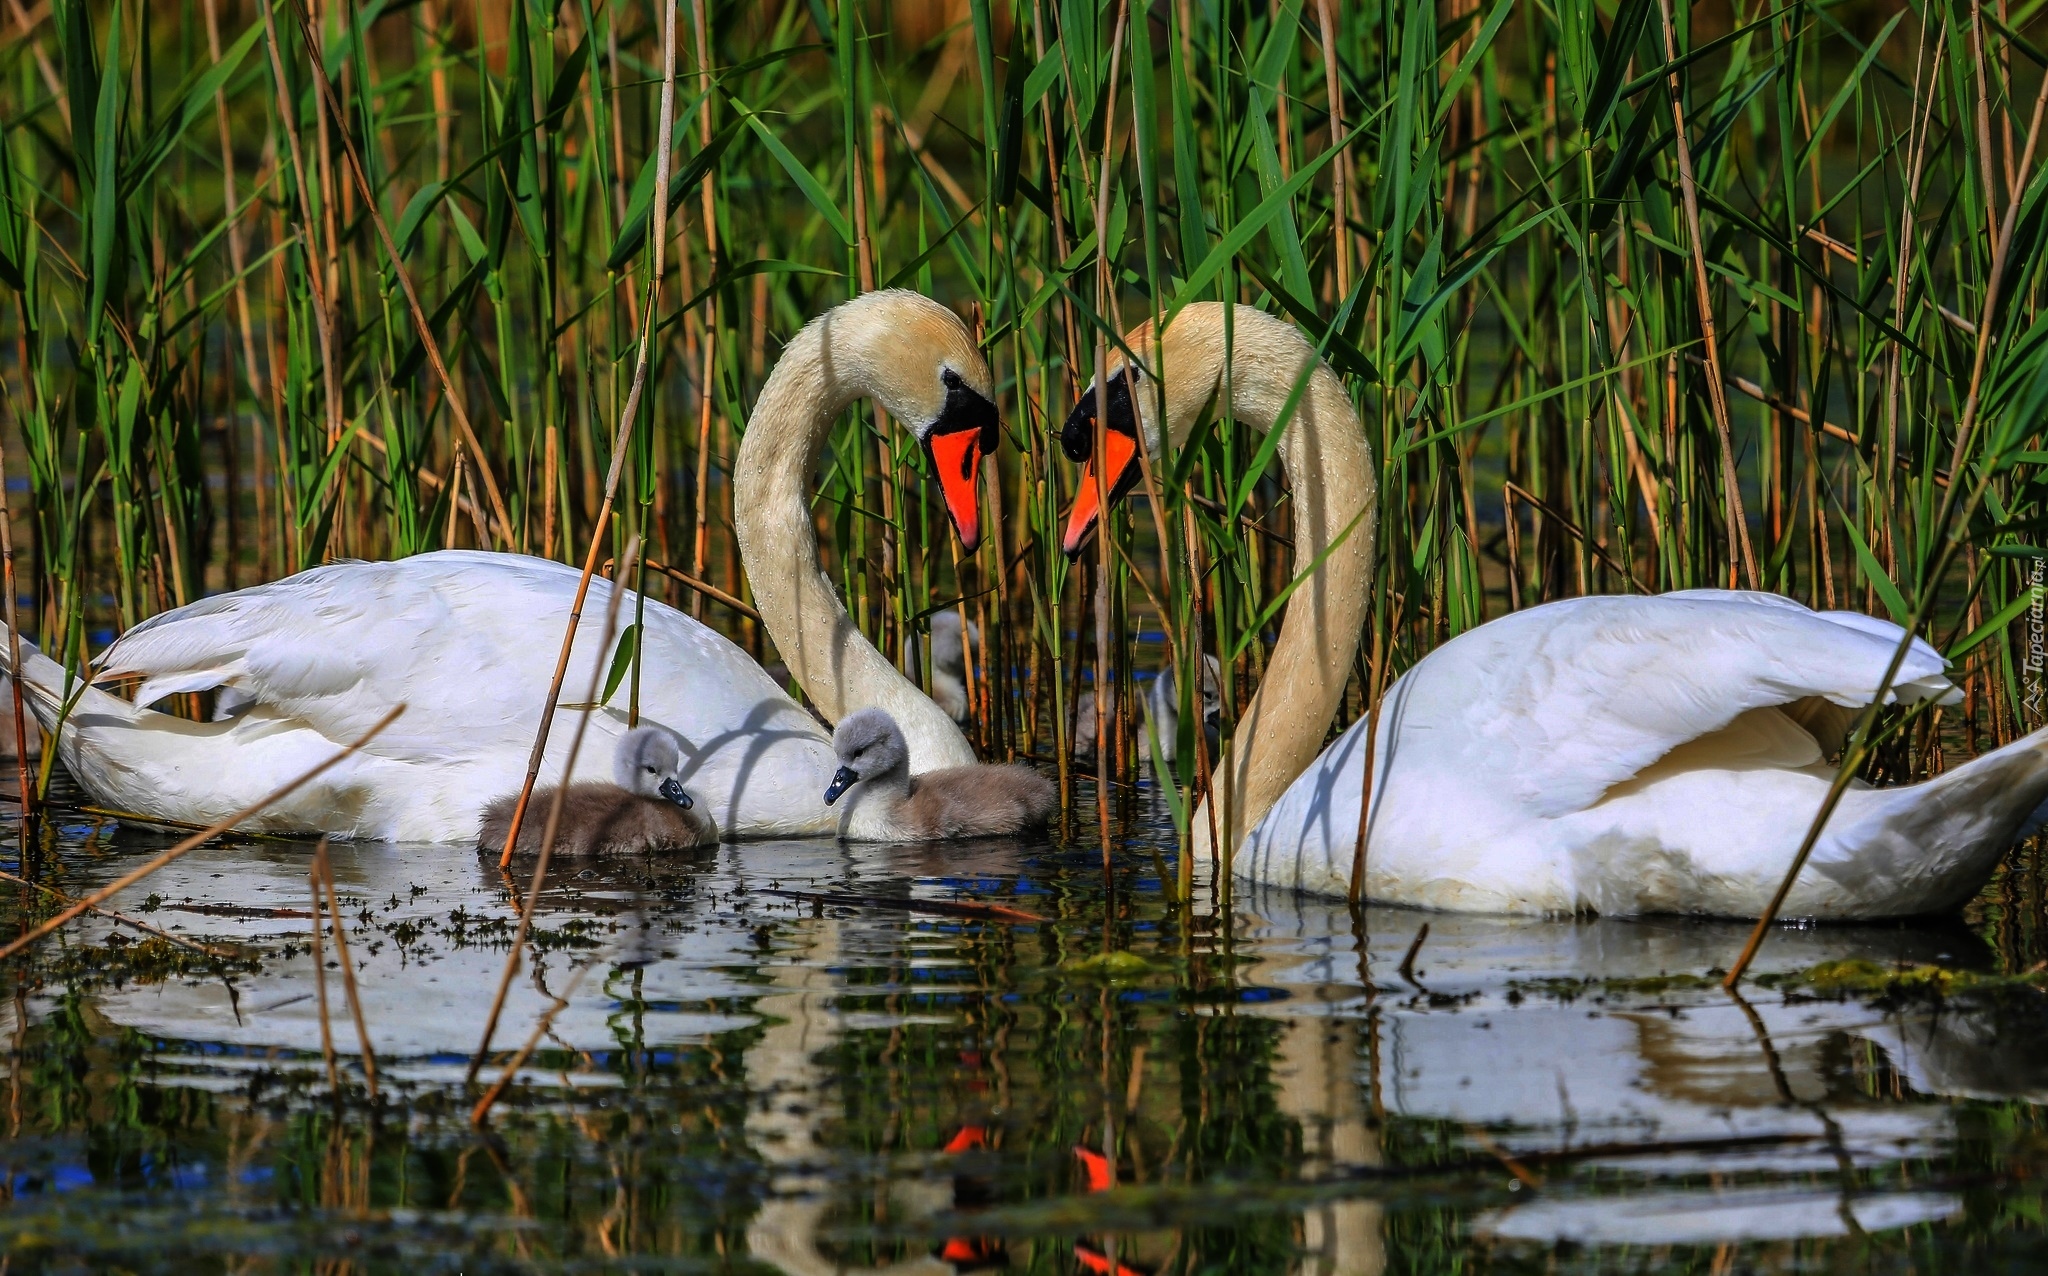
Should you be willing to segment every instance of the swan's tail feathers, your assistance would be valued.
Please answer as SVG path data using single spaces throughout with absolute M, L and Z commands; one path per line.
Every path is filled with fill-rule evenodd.
M 76 676 L 68 679 L 63 666 L 43 653 L 33 644 L 24 638 L 21 642 L 21 668 L 19 676 L 24 702 L 45 732 L 54 731 L 65 704 L 67 683 L 76 708 L 89 708 L 92 712 L 130 720 L 139 712 L 135 705 L 88 685 L 82 688 Z M 6 668 L 11 649 L 8 628 L 0 622 L 0 669 Z
M 1919 785 L 1849 791 L 1817 847 L 1805 878 L 1828 880 L 1876 902 L 1890 898 L 1896 907 L 1865 911 L 1870 916 L 1944 911 L 1962 904 L 1979 888 L 2014 842 L 2048 820 L 2048 729 L 2043 729 Z

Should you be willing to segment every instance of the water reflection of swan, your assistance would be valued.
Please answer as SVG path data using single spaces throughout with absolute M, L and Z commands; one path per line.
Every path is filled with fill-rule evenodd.
M 1742 938 L 1740 927 L 1702 922 L 1560 922 L 1372 910 L 1365 918 L 1376 1033 L 1348 1058 L 1350 1082 L 1395 1116 L 1486 1126 L 1510 1150 L 1545 1150 L 1572 1145 L 1791 1135 L 1801 1141 L 1737 1151 L 1679 1151 L 1615 1163 L 1645 1175 L 1723 1171 L 1836 1174 L 1845 1162 L 1861 1165 L 1939 1153 L 1955 1138 L 1954 1108 L 1926 1096 L 2033 1097 L 2048 1089 L 2048 1011 L 1956 1003 L 1934 1010 L 1884 1010 L 1854 1001 L 1789 1001 L 1765 989 L 1737 1002 L 1712 985 L 1629 989 L 1624 983 L 1662 972 L 1697 974 L 1725 960 Z M 1242 932 L 1243 949 L 1261 957 L 1253 981 L 1292 994 L 1253 1011 L 1291 1020 L 1281 1053 L 1285 1069 L 1308 1033 L 1367 1018 L 1367 1004 L 1351 916 L 1346 908 L 1275 891 L 1242 900 L 1254 919 Z M 1967 931 L 1902 928 L 1785 929 L 1765 951 L 1770 970 L 1787 971 L 1838 958 L 1975 965 L 1990 955 Z M 1659 1239 L 1642 1219 L 1683 1215 L 1688 1193 L 1667 1194 L 1626 1227 L 1635 1195 L 1575 1200 L 1558 1221 L 1532 1215 L 1529 1230 L 1595 1239 L 1618 1227 L 1637 1240 Z M 1768 1234 L 1829 1234 L 1839 1195 L 1824 1193 L 1825 1209 L 1783 1197 L 1768 1207 Z M 1848 1044 L 1864 1045 L 1905 1082 L 1904 1098 L 1885 1102 L 1863 1095 L 1846 1063 Z M 1855 1216 L 1866 1229 L 1943 1216 L 1954 1208 L 1949 1197 L 1856 1204 Z M 1394 971 L 1423 920 L 1431 927 L 1414 972 L 1427 994 L 1400 982 Z M 1501 1223 L 1495 1232 L 1510 1237 L 1526 1225 Z M 1710 1213 L 1723 1207 L 1704 1196 L 1693 1204 Z M 1691 1225 L 1673 1221 L 1673 1242 Z
M 768 1023 L 746 1055 L 745 1072 L 749 1087 L 762 1098 L 748 1107 L 747 1140 L 769 1163 L 768 1193 L 747 1229 L 749 1255 L 791 1276 L 951 1276 L 954 1266 L 924 1255 L 880 1267 L 850 1267 L 820 1253 L 817 1233 L 829 1208 L 831 1181 L 820 1169 L 829 1156 L 815 1132 L 840 1109 L 831 1072 L 817 1057 L 839 1042 L 845 1027 L 843 1016 L 832 1004 L 844 982 L 832 969 L 842 961 L 842 921 L 818 917 L 798 923 L 787 932 L 798 944 L 764 965 L 775 990 L 755 1002 L 755 1009 Z M 941 1197 L 915 1183 L 895 1185 L 911 1217 L 928 1216 L 950 1204 L 950 1192 Z
M 1314 1180 L 1337 1168 L 1378 1165 L 1383 1161 L 1378 1132 L 1368 1121 L 1368 1093 L 1358 1073 L 1358 1060 L 1363 1057 L 1365 1024 L 1360 1019 L 1327 1013 L 1305 1013 L 1285 1017 L 1272 1076 L 1278 1108 L 1298 1124 L 1302 1147 L 1301 1177 Z M 1307 1210 L 1302 1220 L 1300 1276 L 1379 1276 L 1387 1267 L 1382 1205 L 1371 1199 L 1336 1200 Z M 1249 979 L 1261 983 L 1269 966 L 1280 967 L 1281 961 L 1269 957 L 1250 968 Z M 1320 1000 L 1323 990 L 1345 991 L 1344 982 L 1322 982 L 1306 998 L 1311 1005 Z
M 648 1046 L 692 1045 L 758 1022 L 753 1014 L 727 1009 L 761 995 L 759 986 L 738 974 L 760 962 L 755 932 L 765 909 L 810 911 L 806 905 L 754 897 L 769 885 L 844 889 L 849 878 L 873 878 L 900 892 L 906 879 L 951 872 L 1017 872 L 1023 851 L 1014 844 L 988 843 L 967 863 L 937 848 L 883 847 L 857 849 L 819 840 L 705 849 L 678 863 L 570 866 L 555 874 L 534 924 L 549 943 L 510 990 L 499 1042 L 523 1035 L 580 963 L 599 963 L 555 1020 L 550 1041 L 575 1050 L 602 1051 L 617 1046 L 621 1002 L 606 986 L 606 970 L 625 959 L 639 961 L 640 1038 Z M 348 843 L 329 847 L 379 1066 L 396 1076 L 424 1081 L 459 1081 L 481 1035 L 492 989 L 502 967 L 511 918 L 500 873 L 470 856 L 426 856 L 392 844 Z M 178 979 L 102 990 L 94 995 L 110 1019 L 164 1041 L 218 1043 L 236 1050 L 211 1054 L 185 1079 L 194 1084 L 231 1084 L 220 1071 L 261 1066 L 272 1049 L 317 1057 L 321 1047 L 311 956 L 305 848 L 282 843 L 211 846 L 195 851 L 109 903 L 182 935 L 256 944 L 274 954 L 260 971 L 231 981 Z M 685 887 L 693 901 L 679 908 L 643 906 L 643 892 Z M 89 918 L 75 924 L 82 938 L 97 939 L 108 927 Z M 351 1031 L 335 1032 L 337 1051 L 358 1049 Z M 570 1078 L 577 1084 L 611 1084 L 609 1073 Z M 177 1076 L 175 1053 L 164 1057 L 170 1076 Z M 919 893 L 949 894 L 943 881 Z
M 1961 1198 L 1944 1192 L 1886 1192 L 1845 1197 L 1839 1192 L 1769 1188 L 1759 1189 L 1640 1193 L 1625 1197 L 1550 1197 L 1486 1214 L 1474 1223 L 1474 1233 L 1486 1239 L 1550 1242 L 1565 1240 L 1588 1244 L 1710 1245 L 1842 1236 L 1902 1228 L 1942 1220 L 1962 1212 Z
M 368 1024 L 384 1071 L 421 1081 L 459 1081 L 481 1036 L 490 998 L 511 932 L 500 875 L 471 856 L 425 856 L 391 844 L 349 843 L 329 847 Z M 211 1054 L 187 1079 L 194 1084 L 232 1084 L 223 1071 L 267 1065 L 271 1050 L 317 1056 L 321 1048 L 312 959 L 305 949 L 311 927 L 304 846 L 287 844 L 202 847 L 111 902 L 111 907 L 140 914 L 175 933 L 256 944 L 274 954 L 286 943 L 297 949 L 231 981 L 181 979 L 100 991 L 96 996 L 109 1019 L 167 1042 L 197 1041 L 240 1048 Z M 653 1045 L 693 1043 L 752 1022 L 719 1006 L 754 990 L 732 973 L 753 961 L 751 922 L 730 909 L 706 907 L 685 927 L 642 928 L 634 884 L 574 866 L 560 872 L 534 923 L 551 942 L 511 989 L 502 1021 L 523 1036 L 579 964 L 601 963 L 554 1021 L 553 1040 L 580 1050 L 606 1050 L 618 1044 L 612 1024 L 621 1012 L 601 977 L 611 964 L 630 955 L 648 959 L 642 978 L 646 1038 Z M 703 851 L 690 875 L 707 897 L 746 888 L 737 849 Z M 334 1032 L 338 1052 L 358 1050 L 352 1031 Z M 338 985 L 330 982 L 333 1015 L 345 1023 Z M 769 844 L 770 863 L 792 863 Z M 609 1074 L 597 1073 L 581 1081 L 608 1085 Z M 163 1061 L 176 1074 L 176 1051 Z

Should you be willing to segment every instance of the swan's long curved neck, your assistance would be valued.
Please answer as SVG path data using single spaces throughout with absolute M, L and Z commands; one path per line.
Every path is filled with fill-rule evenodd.
M 840 307 L 806 326 L 785 349 L 755 406 L 734 467 L 735 529 L 743 562 L 764 626 L 799 684 L 826 719 L 835 722 L 861 707 L 881 707 L 891 713 L 907 738 L 913 772 L 974 763 L 975 757 L 960 730 L 923 692 L 901 675 L 855 625 L 820 565 L 809 486 L 837 415 L 855 399 L 885 393 L 883 362 L 870 356 L 870 344 L 887 339 L 888 317 L 879 305 L 855 303 Z
M 1227 365 L 1223 305 L 1188 306 L 1165 335 L 1161 374 L 1169 436 L 1178 444 L 1186 440 L 1204 411 L 1227 390 L 1233 416 L 1257 430 L 1283 429 L 1277 452 L 1293 494 L 1294 575 L 1308 574 L 1287 603 L 1281 630 L 1259 688 L 1247 706 L 1213 779 L 1212 792 L 1223 801 L 1217 828 L 1236 846 L 1318 754 L 1345 687 L 1368 617 L 1377 505 L 1375 469 L 1362 425 L 1340 381 L 1292 326 L 1251 307 L 1237 306 L 1230 322 Z M 1313 365 L 1291 417 L 1281 420 L 1305 365 Z M 1193 824 L 1199 842 L 1208 840 L 1208 815 L 1199 812 Z M 1148 414 L 1153 408 L 1150 386 L 1140 388 Z

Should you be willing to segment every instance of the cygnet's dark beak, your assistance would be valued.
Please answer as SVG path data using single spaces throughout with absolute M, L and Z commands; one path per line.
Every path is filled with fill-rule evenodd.
M 861 777 L 852 768 L 841 766 L 836 772 L 822 799 L 828 806 L 832 804 L 849 788 L 860 781 Z
M 673 777 L 664 778 L 659 787 L 660 795 L 685 810 L 691 809 L 694 803 L 679 780 Z

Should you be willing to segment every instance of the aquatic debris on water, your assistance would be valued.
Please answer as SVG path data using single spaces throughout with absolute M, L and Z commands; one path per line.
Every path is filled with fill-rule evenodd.
M 2018 990 L 2038 991 L 2048 987 L 2048 969 L 2037 968 L 2011 975 L 1957 969 L 1928 963 L 1886 965 L 1862 957 L 1825 961 L 1801 971 L 1759 977 L 1759 985 L 1820 997 L 1895 996 L 1945 997 L 1963 993 L 1985 993 Z
M 1157 974 L 1171 973 L 1173 966 L 1169 963 L 1152 961 L 1136 953 L 1120 950 L 1095 954 L 1089 957 L 1063 964 L 1060 970 L 1069 975 L 1097 978 L 1113 982 L 1134 980 Z

